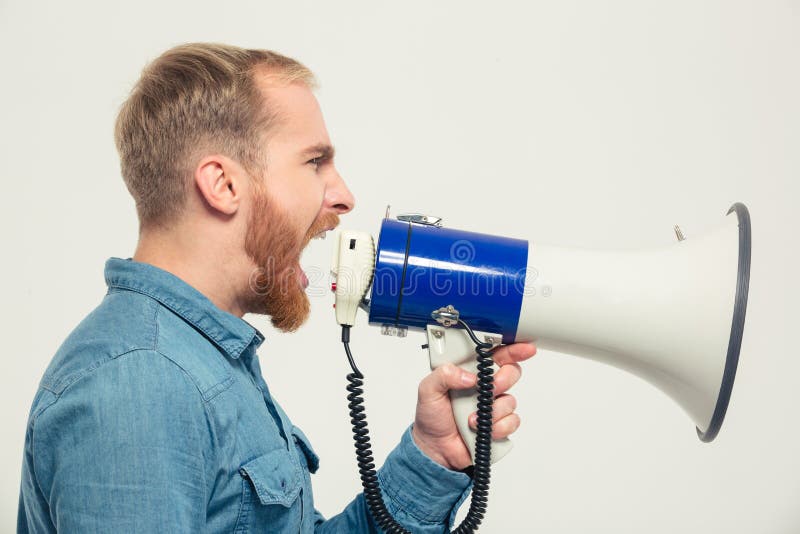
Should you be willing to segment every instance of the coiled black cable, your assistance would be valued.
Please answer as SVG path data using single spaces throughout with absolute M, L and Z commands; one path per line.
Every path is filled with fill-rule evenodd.
M 492 354 L 494 347 L 492 343 L 480 341 L 469 326 L 459 318 L 458 323 L 463 327 L 476 345 L 478 375 L 477 388 L 478 393 L 477 410 L 477 432 L 475 448 L 472 495 L 467 515 L 460 525 L 452 532 L 459 534 L 471 533 L 477 530 L 484 517 L 487 508 L 491 469 L 491 451 L 492 411 L 494 400 L 494 384 Z M 366 502 L 374 520 L 384 532 L 391 534 L 410 533 L 405 528 L 395 521 L 385 506 L 377 478 L 370 440 L 363 399 L 363 375 L 356 366 L 349 347 L 350 326 L 342 325 L 342 340 L 348 360 L 353 372 L 347 375 L 348 384 L 347 388 L 350 414 L 357 460 Z

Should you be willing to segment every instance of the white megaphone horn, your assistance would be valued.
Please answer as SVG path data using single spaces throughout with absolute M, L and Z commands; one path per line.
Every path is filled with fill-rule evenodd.
M 713 441 L 720 429 L 727 409 L 736 372 L 744 326 L 748 292 L 751 244 L 750 218 L 745 204 L 735 203 L 720 222 L 704 234 L 684 238 L 677 226 L 678 242 L 664 247 L 627 251 L 605 251 L 562 247 L 445 228 L 437 218 L 411 214 L 383 220 L 377 246 L 366 232 L 342 231 L 335 249 L 333 267 L 337 322 L 352 326 L 358 308 L 368 309 L 370 323 L 381 327 L 384 333 L 404 336 L 409 328 L 426 331 L 432 368 L 451 361 L 475 372 L 475 344 L 456 321 L 466 322 L 479 339 L 493 344 L 532 341 L 539 347 L 602 361 L 641 377 L 671 397 L 691 417 L 701 441 Z M 474 456 L 475 433 L 468 426 L 468 417 L 476 408 L 476 392 L 451 393 L 457 426 Z M 491 461 L 499 460 L 511 447 L 508 439 L 492 442 Z M 681 350 L 675 350 L 675 339 L 682 339 Z

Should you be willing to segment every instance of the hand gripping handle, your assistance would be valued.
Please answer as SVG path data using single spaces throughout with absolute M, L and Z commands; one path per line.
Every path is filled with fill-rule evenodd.
M 472 373 L 477 373 L 477 361 L 474 343 L 464 329 L 427 325 L 428 346 L 431 369 L 435 369 L 447 363 L 452 363 Z M 475 442 L 476 432 L 469 427 L 468 419 L 470 414 L 476 411 L 478 397 L 476 388 L 462 390 L 450 390 L 450 396 L 455 421 L 460 434 L 468 448 L 473 459 L 475 455 Z M 513 448 L 513 443 L 507 438 L 492 441 L 491 463 L 495 463 L 508 453 Z M 475 331 L 475 335 L 480 339 L 502 339 L 502 335 Z M 493 369 L 498 370 L 496 364 Z

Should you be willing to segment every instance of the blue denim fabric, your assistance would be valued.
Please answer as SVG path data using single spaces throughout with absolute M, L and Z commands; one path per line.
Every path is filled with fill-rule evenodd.
M 44 375 L 34 399 L 26 431 L 17 532 L 133 533 L 268 532 L 376 532 L 361 494 L 342 512 L 326 521 L 314 508 L 310 477 L 320 463 L 304 433 L 294 425 L 270 394 L 255 352 L 265 338 L 247 322 L 217 308 L 206 297 L 172 274 L 147 264 L 113 258 L 106 263 L 105 277 L 109 289 L 101 304 L 81 322 L 62 345 Z M 471 488 L 468 476 L 438 466 L 416 447 L 408 428 L 378 474 L 388 509 L 413 533 L 443 532 Z

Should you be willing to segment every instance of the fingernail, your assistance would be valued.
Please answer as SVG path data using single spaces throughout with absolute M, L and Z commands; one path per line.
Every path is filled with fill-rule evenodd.
M 467 372 L 462 372 L 461 377 L 462 384 L 469 385 L 473 383 L 473 375 Z
M 476 426 L 477 424 L 477 414 L 472 414 L 469 418 L 469 424 L 472 426 Z

